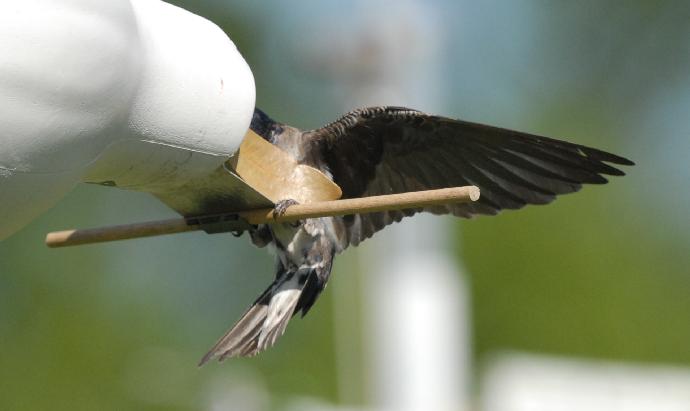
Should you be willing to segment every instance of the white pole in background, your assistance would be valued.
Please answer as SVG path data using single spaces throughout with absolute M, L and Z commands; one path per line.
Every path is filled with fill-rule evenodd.
M 366 382 L 375 409 L 396 410 L 465 410 L 469 404 L 469 384 L 470 364 L 468 298 L 465 281 L 449 253 L 448 219 L 420 214 L 377 234 L 362 247 L 361 280 L 365 301 L 363 311 L 365 318 L 364 345 L 371 374 Z M 426 2 L 397 1 L 394 8 L 384 2 L 361 1 L 358 8 L 361 24 L 350 25 L 352 32 L 346 34 L 351 43 L 345 45 L 350 50 L 336 70 L 355 80 L 349 84 L 345 109 L 368 105 L 405 105 L 427 111 L 438 111 L 443 81 L 442 57 L 444 34 L 437 15 Z M 358 77 L 351 73 L 365 73 Z

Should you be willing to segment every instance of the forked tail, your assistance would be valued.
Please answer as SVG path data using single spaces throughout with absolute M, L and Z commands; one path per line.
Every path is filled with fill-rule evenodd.
M 223 335 L 202 359 L 199 364 L 200 367 L 212 358 L 216 357 L 221 361 L 227 358 L 239 356 L 253 356 L 274 345 L 277 339 L 283 334 L 290 319 L 294 313 L 309 273 L 299 270 L 295 272 L 282 272 L 274 282 L 267 288 L 229 331 Z

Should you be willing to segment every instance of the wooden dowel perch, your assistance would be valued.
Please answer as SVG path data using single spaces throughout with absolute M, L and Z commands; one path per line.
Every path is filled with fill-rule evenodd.
M 264 209 L 234 212 L 230 212 L 226 214 L 236 214 L 250 224 L 269 224 L 294 221 L 307 218 L 367 213 L 391 210 L 409 209 L 430 206 L 475 201 L 479 199 L 480 191 L 476 186 L 466 186 L 433 190 L 338 200 L 293 205 L 289 207 L 283 215 L 276 218 L 273 217 L 273 209 Z M 62 247 L 145 237 L 201 230 L 201 225 L 192 223 L 187 218 L 172 219 L 89 229 L 79 229 L 51 232 L 46 237 L 46 245 L 50 247 Z

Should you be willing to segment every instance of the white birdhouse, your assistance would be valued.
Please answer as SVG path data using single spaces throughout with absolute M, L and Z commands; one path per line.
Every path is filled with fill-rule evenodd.
M 123 188 L 162 193 L 216 171 L 238 147 L 248 129 L 255 103 L 255 89 L 252 73 L 232 42 L 214 23 L 159 0 L 110 0 L 104 3 L 85 0 L 26 0 L 0 3 L 0 240 L 7 237 L 54 204 L 80 181 L 114 184 Z

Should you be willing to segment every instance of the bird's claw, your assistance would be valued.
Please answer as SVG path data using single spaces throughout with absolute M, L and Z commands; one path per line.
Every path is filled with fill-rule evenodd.
M 299 204 L 296 200 L 292 199 L 283 199 L 285 200 L 281 200 L 276 203 L 273 212 L 273 218 L 276 219 L 279 217 L 283 216 L 289 207 L 295 205 Z

